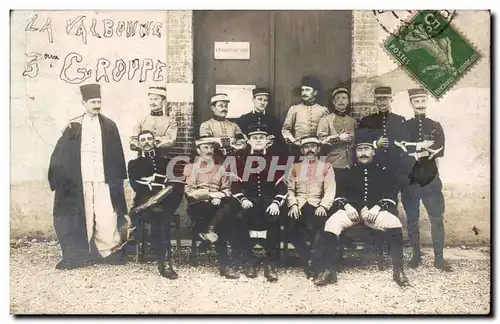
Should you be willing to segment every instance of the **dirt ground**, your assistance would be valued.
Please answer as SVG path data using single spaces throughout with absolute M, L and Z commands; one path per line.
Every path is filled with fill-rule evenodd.
M 132 261 L 122 266 L 95 265 L 91 267 L 69 271 L 58 271 L 53 268 L 59 259 L 60 251 L 56 242 L 32 243 L 11 248 L 10 281 L 10 314 L 247 314 L 487 314 L 490 310 L 490 257 L 488 248 L 446 248 L 445 255 L 455 269 L 453 273 L 443 273 L 432 267 L 432 249 L 424 249 L 424 265 L 417 270 L 407 269 L 407 275 L 413 287 L 400 288 L 392 281 L 391 270 L 379 271 L 374 262 L 355 266 L 347 264 L 345 271 L 340 273 L 338 284 L 319 288 L 306 278 L 300 268 L 281 268 L 278 283 L 267 283 L 260 270 L 258 279 L 249 279 L 244 276 L 236 280 L 229 280 L 219 276 L 211 253 L 201 256 L 203 265 L 194 268 L 184 263 L 178 268 L 179 280 L 170 281 L 159 276 L 155 263 L 138 264 Z

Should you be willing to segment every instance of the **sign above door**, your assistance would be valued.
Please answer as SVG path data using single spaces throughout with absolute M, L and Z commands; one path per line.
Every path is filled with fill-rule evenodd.
M 214 60 L 250 60 L 250 42 L 214 42 Z

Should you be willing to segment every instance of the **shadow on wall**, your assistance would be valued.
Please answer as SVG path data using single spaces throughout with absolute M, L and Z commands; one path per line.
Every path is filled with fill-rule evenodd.
M 462 186 L 445 184 L 444 194 L 446 201 L 445 225 L 447 245 L 490 245 L 490 190 L 489 185 L 483 186 Z M 53 220 L 52 214 L 53 202 L 53 194 L 50 190 L 47 182 L 34 181 L 11 183 L 11 204 L 10 227 L 11 239 L 30 237 L 43 237 L 54 239 Z M 431 244 L 430 231 L 430 224 L 426 212 L 422 209 L 420 222 L 421 230 L 421 240 L 423 244 Z M 184 202 L 179 208 L 183 227 L 189 226 L 189 221 L 185 209 Z M 133 192 L 127 182 L 125 187 L 128 205 L 131 206 Z M 478 230 L 477 234 L 473 229 L 474 227 Z M 406 224 L 406 219 L 403 219 L 403 224 Z M 476 202 L 470 205 L 471 200 Z M 407 232 L 405 228 L 405 238 Z

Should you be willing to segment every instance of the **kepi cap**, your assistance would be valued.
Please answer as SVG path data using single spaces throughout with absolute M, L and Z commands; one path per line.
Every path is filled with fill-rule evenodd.
M 267 128 L 268 128 L 266 124 L 258 123 L 256 124 L 251 124 L 248 128 L 248 133 L 247 135 L 249 136 L 257 134 L 262 134 L 269 135 Z
M 202 136 L 195 140 L 195 146 L 197 147 L 203 144 L 212 144 L 218 146 L 219 143 L 218 142 L 216 138 L 209 136 Z
M 320 141 L 316 138 L 318 137 L 305 137 L 300 140 L 300 146 L 302 146 L 309 143 L 314 143 L 318 145 L 320 145 Z
M 259 95 L 265 95 L 270 96 L 270 92 L 269 89 L 260 87 L 256 88 L 255 87 L 252 91 L 253 97 L 255 97 Z
M 228 95 L 224 93 L 220 93 L 213 95 L 211 98 L 211 104 L 212 104 L 218 101 L 223 101 L 230 102 Z
M 163 96 L 165 99 L 166 97 L 166 89 L 165 87 L 151 86 L 150 86 L 148 90 L 148 94 L 153 94 Z
M 355 147 L 366 146 L 374 147 L 373 146 L 373 142 L 377 139 L 375 134 L 373 133 L 371 129 L 367 128 L 358 128 L 355 133 L 354 144 L 355 142 Z
M 415 97 L 423 96 L 427 96 L 427 91 L 423 88 L 413 88 L 415 89 L 410 89 L 408 90 L 409 98 L 411 99 Z
M 336 94 L 341 93 L 345 93 L 349 95 L 350 93 L 347 85 L 339 84 L 340 85 L 336 85 L 332 91 L 331 97 L 333 98 Z
M 306 76 L 302 77 L 300 85 L 301 87 L 304 86 L 310 87 L 316 90 L 319 90 L 321 87 L 321 82 L 316 77 L 312 76 Z
M 391 87 L 387 86 L 379 86 L 374 89 L 374 93 L 375 97 L 388 97 L 392 96 L 392 91 Z
M 99 84 L 85 84 L 87 85 L 82 85 L 80 88 L 81 96 L 82 94 L 82 99 L 83 101 L 87 101 L 91 99 L 100 98 L 101 98 L 101 88 Z

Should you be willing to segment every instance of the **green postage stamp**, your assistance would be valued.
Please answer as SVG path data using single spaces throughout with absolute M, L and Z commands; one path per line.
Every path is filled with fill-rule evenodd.
M 450 25 L 454 15 L 448 12 L 447 16 L 437 10 L 423 10 L 414 15 L 410 21 L 405 23 L 385 41 L 384 47 L 400 64 L 409 73 L 429 91 L 435 98 L 439 99 L 464 75 L 481 57 L 478 51 Z

